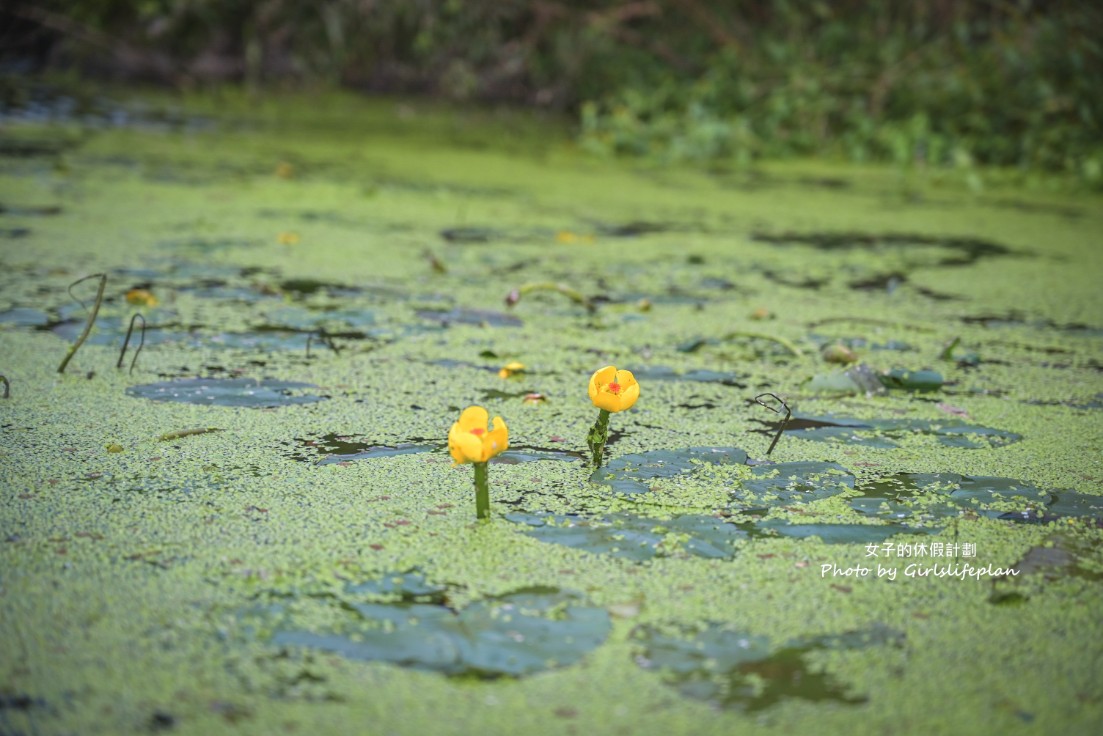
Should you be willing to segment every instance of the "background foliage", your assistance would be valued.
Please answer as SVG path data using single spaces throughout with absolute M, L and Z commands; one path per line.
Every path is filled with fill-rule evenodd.
M 581 144 L 594 151 L 669 161 L 746 162 L 755 158 L 814 154 L 912 164 L 969 166 L 975 163 L 1072 173 L 1098 185 L 1103 178 L 1103 4 L 1073 0 L 919 0 L 903 3 L 870 3 L 859 0 L 532 0 L 43 0 L 4 7 L 0 54 L 7 70 L 76 67 L 87 73 L 189 86 L 234 80 L 255 87 L 325 83 L 379 92 L 426 93 L 463 100 L 504 101 L 568 110 L 579 119 Z

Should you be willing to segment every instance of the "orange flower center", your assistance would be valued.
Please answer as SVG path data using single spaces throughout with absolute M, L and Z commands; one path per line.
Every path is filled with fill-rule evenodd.
M 619 395 L 621 388 L 620 384 L 614 381 L 607 385 L 607 390 L 611 393 L 615 395 Z
M 475 428 L 471 430 L 471 433 L 477 435 L 475 436 L 480 436 L 484 434 L 486 430 L 481 428 Z

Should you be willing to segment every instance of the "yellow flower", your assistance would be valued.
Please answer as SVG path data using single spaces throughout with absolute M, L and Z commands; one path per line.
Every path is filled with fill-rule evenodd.
M 126 301 L 130 304 L 151 307 L 155 307 L 159 303 L 157 298 L 147 289 L 136 288 L 129 290 L 126 294 Z
M 517 361 L 512 361 L 499 370 L 498 374 L 500 378 L 507 379 L 516 374 L 524 372 L 526 368 L 525 365 Z
M 494 417 L 494 430 L 488 430 L 488 412 L 482 406 L 470 406 L 462 412 L 459 420 L 452 426 L 448 436 L 449 451 L 455 464 L 472 463 L 484 463 L 509 448 L 507 425 L 498 415 Z
M 291 231 L 280 232 L 277 238 L 279 243 L 285 245 L 297 245 L 300 241 L 300 237 L 298 233 Z
M 631 408 L 639 397 L 639 386 L 631 372 L 627 370 L 618 370 L 613 366 L 607 366 L 593 373 L 589 383 L 589 396 L 596 407 L 611 412 L 618 412 Z

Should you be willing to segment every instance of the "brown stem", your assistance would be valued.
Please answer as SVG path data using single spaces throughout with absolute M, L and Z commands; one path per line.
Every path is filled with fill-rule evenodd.
M 58 368 L 58 373 L 63 373 L 69 362 L 90 334 L 102 302 L 107 279 L 106 273 L 101 273 L 88 276 L 70 284 L 69 289 L 84 281 L 92 278 L 99 277 L 100 281 L 95 302 L 83 331 L 74 344 L 70 347 Z

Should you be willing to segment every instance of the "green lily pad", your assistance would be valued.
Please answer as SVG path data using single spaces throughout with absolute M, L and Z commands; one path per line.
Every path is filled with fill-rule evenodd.
M 267 323 L 273 326 L 282 326 L 297 330 L 313 331 L 324 325 L 335 325 L 356 328 L 370 327 L 376 324 L 376 317 L 372 311 L 361 309 L 348 309 L 319 311 L 311 310 L 296 306 L 285 306 L 265 312 Z
M 659 556 L 669 556 L 679 550 L 691 555 L 711 559 L 730 559 L 735 556 L 737 543 L 749 536 L 746 532 L 713 516 L 705 515 L 685 515 L 664 521 L 638 517 L 628 514 L 613 514 L 599 519 L 587 519 L 576 516 L 544 514 L 510 513 L 505 519 L 530 526 L 526 533 L 542 541 L 557 544 L 598 554 L 609 554 L 639 562 Z
M 522 320 L 516 316 L 491 310 L 471 309 L 457 307 L 450 310 L 416 310 L 417 317 L 447 326 L 458 324 L 518 327 L 523 325 Z
M 723 707 L 753 712 L 765 709 L 789 698 L 817 702 L 826 701 L 847 704 L 858 704 L 868 700 L 864 696 L 852 694 L 849 688 L 830 674 L 814 669 L 805 658 L 810 652 L 827 649 L 858 649 L 873 646 L 903 646 L 903 634 L 882 625 L 875 625 L 868 630 L 794 639 L 774 646 L 767 637 L 729 628 L 723 624 L 710 622 L 702 629 L 676 629 L 642 626 L 633 632 L 634 640 L 642 651 L 636 661 L 642 668 L 660 672 L 664 681 L 689 697 L 707 701 Z
M 864 544 L 879 543 L 899 534 L 921 534 L 936 533 L 940 529 L 930 528 L 913 528 L 897 524 L 877 525 L 851 524 L 791 524 L 781 519 L 771 519 L 755 524 L 759 531 L 774 532 L 781 536 L 803 539 L 818 536 L 825 544 Z
M 657 548 L 664 535 L 648 528 L 644 525 L 618 525 L 603 519 L 592 520 L 575 516 L 544 514 L 511 513 L 504 516 L 507 520 L 528 525 L 527 534 L 541 541 L 557 544 L 597 554 L 607 554 L 640 562 L 651 559 L 659 554 Z
M 264 379 L 233 378 L 229 379 L 203 378 L 195 378 L 145 384 L 126 388 L 127 395 L 153 400 L 205 405 L 262 408 L 311 403 L 321 401 L 326 397 L 297 393 L 301 389 L 318 388 L 310 383 Z
M 335 454 L 327 456 L 316 462 L 317 465 L 323 465 L 362 460 L 366 460 L 410 454 L 417 454 L 435 451 L 438 447 L 422 444 L 400 443 L 392 446 L 382 445 L 370 447 L 361 451 L 349 454 Z
M 524 463 L 550 460 L 555 461 L 576 462 L 584 458 L 583 454 L 577 451 L 557 450 L 519 446 L 514 446 L 490 460 L 492 464 L 503 464 L 512 465 Z
M 423 603 L 430 602 L 443 605 L 447 586 L 430 582 L 422 572 L 415 568 L 406 572 L 385 576 L 379 579 L 356 584 L 347 584 L 344 592 L 349 595 L 390 598 L 395 598 L 408 603 Z
M 847 395 L 873 395 L 883 393 L 885 389 L 880 376 L 875 371 L 865 364 L 860 364 L 846 370 L 813 375 L 804 385 L 807 390 L 814 393 L 821 393 Z
M 90 345 L 112 345 L 120 347 L 125 339 L 129 323 L 129 318 L 106 316 L 99 316 L 92 331 L 85 342 Z M 176 342 L 181 343 L 193 342 L 193 338 L 189 333 L 178 331 L 154 324 L 150 324 L 146 326 L 144 342 L 146 347 Z M 53 325 L 49 330 L 68 342 L 74 342 L 84 331 L 87 319 L 83 317 L 78 320 L 69 320 Z M 136 346 L 141 339 L 141 330 L 139 322 L 131 337 L 131 347 Z
M 25 307 L 15 307 L 7 310 L 0 311 L 0 323 L 4 323 L 27 327 L 38 327 L 48 324 L 50 320 L 49 316 L 44 312 L 37 309 Z
M 1051 515 L 1059 517 L 1069 516 L 1082 517 L 1087 517 L 1099 520 L 1103 519 L 1103 496 L 1069 491 L 1065 491 L 1056 493 L 1056 500 L 1048 504 L 1046 511 L 1047 516 Z
M 853 444 L 876 448 L 894 448 L 900 446 L 895 440 L 912 433 L 933 434 L 942 445 L 969 449 L 1004 446 L 1021 440 L 1021 435 L 1001 430 L 967 423 L 955 419 L 935 420 L 913 419 L 859 419 L 829 415 L 813 415 L 793 414 L 785 432 L 785 436 L 814 441 Z M 762 432 L 772 434 L 781 426 L 778 422 L 761 422 L 769 427 Z
M 880 376 L 880 380 L 889 389 L 900 389 L 918 392 L 928 392 L 940 389 L 946 381 L 938 371 L 930 370 L 922 370 L 912 371 L 901 369 L 894 369 Z
M 835 463 L 811 461 L 756 465 L 752 469 L 753 478 L 742 481 L 739 489 L 733 491 L 733 499 L 747 508 L 759 508 L 765 505 L 789 505 L 797 503 L 807 503 L 841 494 L 854 487 L 855 480 L 848 470 Z
M 705 369 L 693 369 L 685 371 L 678 371 L 665 366 L 645 366 L 633 371 L 634 376 L 640 381 L 685 381 L 713 383 L 740 388 L 745 388 L 747 384 L 740 382 L 738 373 L 722 372 Z
M 956 517 L 967 511 L 991 518 L 1018 520 L 1030 520 L 1051 501 L 1053 494 L 1027 483 L 1008 478 L 994 477 L 970 477 L 952 473 L 922 474 L 903 474 L 890 476 L 864 485 L 859 489 L 866 495 L 851 500 L 851 506 L 862 513 L 893 519 L 930 520 Z M 1007 509 L 1009 503 L 1019 508 L 1014 511 Z
M 604 642 L 612 626 L 606 610 L 585 604 L 578 594 L 556 588 L 531 588 L 476 602 L 457 612 L 443 604 L 398 602 L 391 603 L 359 602 L 345 598 L 338 605 L 339 621 L 324 632 L 279 627 L 270 639 L 274 645 L 307 647 L 333 652 L 350 659 L 387 662 L 402 666 L 445 673 L 449 675 L 504 676 L 517 677 L 573 664 Z
M 746 463 L 747 453 L 741 449 L 732 447 L 692 447 L 682 450 L 657 450 L 617 457 L 605 466 L 596 470 L 591 476 L 591 481 L 611 486 L 616 492 L 628 494 L 644 493 L 650 491 L 650 479 L 673 477 L 691 473 L 702 463 L 727 465 Z

